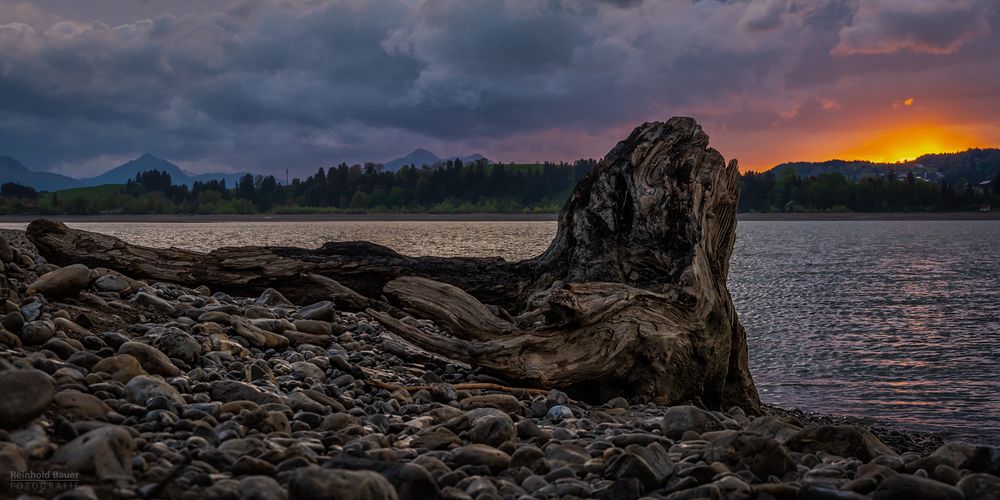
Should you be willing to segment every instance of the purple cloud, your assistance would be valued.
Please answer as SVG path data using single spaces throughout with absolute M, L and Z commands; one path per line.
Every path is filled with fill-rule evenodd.
M 115 3 L 116 9 L 61 0 L 0 4 L 0 153 L 16 157 L 35 168 L 92 170 L 101 158 L 119 158 L 147 151 L 192 165 L 228 166 L 238 170 L 311 172 L 336 161 L 386 160 L 420 146 L 446 154 L 482 153 L 501 160 L 569 159 L 604 154 L 615 139 L 637 123 L 688 113 L 702 120 L 726 153 L 756 167 L 804 154 L 788 144 L 813 140 L 805 134 L 827 134 L 831 123 L 872 123 L 865 117 L 899 99 L 916 95 L 927 110 L 940 103 L 966 111 L 965 122 L 996 121 L 990 106 L 968 106 L 961 91 L 976 86 L 979 100 L 996 99 L 1000 71 L 996 53 L 998 14 L 992 3 L 973 0 L 857 3 L 834 0 L 700 1 L 477 0 L 316 0 L 176 2 L 161 0 Z

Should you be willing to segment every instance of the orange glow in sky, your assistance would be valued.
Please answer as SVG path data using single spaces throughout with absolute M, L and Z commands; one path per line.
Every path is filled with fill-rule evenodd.
M 1000 146 L 1000 125 L 981 120 L 969 120 L 968 103 L 959 102 L 965 111 L 959 111 L 955 102 L 919 95 L 904 94 L 879 102 L 861 101 L 856 103 L 846 99 L 821 98 L 810 114 L 794 115 L 785 122 L 775 121 L 769 129 L 731 131 L 726 129 L 708 130 L 719 150 L 738 159 L 742 171 L 763 171 L 785 162 L 819 162 L 836 159 L 849 161 L 864 160 L 881 163 L 906 162 L 927 154 L 963 152 L 971 148 L 990 148 Z
M 837 153 L 833 157 L 845 159 L 859 159 L 880 162 L 894 162 L 910 160 L 928 153 L 941 153 L 962 151 L 977 146 L 978 142 L 975 138 L 958 133 L 946 127 L 933 125 L 912 125 L 886 131 L 872 136 L 870 140 Z
M 1000 128 L 980 127 L 953 122 L 946 117 L 928 117 L 924 120 L 909 122 L 897 116 L 883 116 L 878 118 L 872 117 L 873 123 L 858 123 L 856 127 L 839 127 L 819 133 L 805 133 L 784 129 L 782 141 L 775 141 L 774 134 L 765 131 L 728 135 L 720 134 L 716 146 L 720 151 L 739 160 L 741 171 L 764 171 L 784 162 L 808 161 L 819 162 L 835 159 L 851 161 L 862 160 L 883 163 L 891 163 L 912 160 L 924 154 L 961 152 L 973 148 L 996 147 L 1000 138 Z M 886 126 L 880 123 L 887 119 L 900 123 Z M 762 149 L 761 143 L 781 146 Z

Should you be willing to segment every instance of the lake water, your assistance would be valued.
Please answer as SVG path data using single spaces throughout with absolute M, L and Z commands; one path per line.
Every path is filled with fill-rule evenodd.
M 763 400 L 780 406 L 867 417 L 970 441 L 1000 444 L 1000 221 L 852 221 L 844 222 L 740 222 L 729 283 L 737 309 L 748 333 L 751 367 Z
M 1000 221 L 896 221 L 740 222 L 729 284 L 739 313 L 748 333 L 751 368 L 764 401 L 784 407 L 861 417 L 974 442 L 1000 444 Z M 338 221 L 334 222 L 115 223 L 70 223 L 73 227 L 106 233 L 140 244 L 208 250 L 214 247 L 253 244 L 315 247 L 328 240 L 370 240 L 413 255 L 498 255 L 512 260 L 536 255 L 545 249 L 557 228 L 554 221 L 483 222 L 409 221 Z M 24 224 L 0 224 L 8 228 L 23 228 Z

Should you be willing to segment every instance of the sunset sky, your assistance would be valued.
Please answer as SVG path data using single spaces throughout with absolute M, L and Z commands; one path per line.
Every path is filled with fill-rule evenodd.
M 839 158 L 895 161 L 926 153 L 1000 145 L 1000 0 L 989 0 L 295 0 L 0 0 L 0 154 L 17 158 L 31 168 L 81 177 L 98 173 L 148 151 L 194 171 L 241 170 L 306 174 L 335 162 L 386 161 L 422 146 L 441 155 L 480 153 L 499 161 L 569 160 L 600 156 L 639 123 L 679 115 L 693 116 L 705 126 L 717 150 L 754 170 L 785 161 Z

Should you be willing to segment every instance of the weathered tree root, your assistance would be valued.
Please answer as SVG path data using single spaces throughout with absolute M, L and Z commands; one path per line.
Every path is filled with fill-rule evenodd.
M 271 286 L 300 301 L 332 297 L 343 308 L 366 311 L 404 340 L 427 351 L 476 366 L 510 380 L 533 386 L 561 388 L 584 399 L 603 400 L 618 395 L 665 404 L 691 401 L 709 408 L 741 407 L 750 412 L 760 412 L 759 399 L 748 368 L 746 338 L 725 283 L 735 236 L 738 175 L 735 161 L 726 163 L 697 123 L 688 117 L 641 125 L 619 144 L 580 182 L 561 213 L 556 238 L 542 256 L 512 263 L 501 259 L 408 257 L 381 246 L 363 242 L 328 243 L 315 250 L 281 247 L 222 248 L 206 254 L 175 249 L 154 249 L 127 244 L 112 237 L 70 229 L 56 222 L 41 220 L 30 223 L 27 235 L 45 257 L 58 264 L 80 263 L 111 268 L 138 278 L 171 281 L 249 295 Z M 430 334 L 399 321 L 399 310 L 378 300 L 384 295 L 409 314 L 433 320 L 447 335 Z

